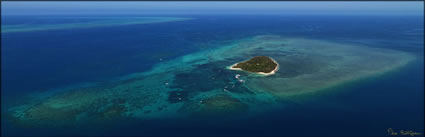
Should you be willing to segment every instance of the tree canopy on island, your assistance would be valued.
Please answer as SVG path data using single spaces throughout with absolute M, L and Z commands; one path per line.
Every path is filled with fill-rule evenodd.
M 268 73 L 274 70 L 277 66 L 277 65 L 271 58 L 264 56 L 256 56 L 247 61 L 239 63 L 233 68 L 240 68 L 243 70 L 253 72 L 261 72 Z

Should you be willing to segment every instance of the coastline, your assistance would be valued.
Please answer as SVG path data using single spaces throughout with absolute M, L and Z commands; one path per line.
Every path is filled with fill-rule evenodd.
M 272 75 L 276 73 L 279 69 L 279 65 L 273 58 L 269 57 L 275 64 L 277 64 L 277 66 L 275 68 L 275 69 L 268 73 L 262 72 L 251 72 L 247 71 L 246 72 L 258 74 L 266 76 Z M 228 68 L 228 69 L 233 70 L 246 71 L 244 70 L 240 68 L 235 68 L 233 67 L 240 63 L 242 62 L 237 62 L 239 63 L 236 63 L 232 65 L 229 67 Z M 241 61 L 244 62 L 246 61 Z

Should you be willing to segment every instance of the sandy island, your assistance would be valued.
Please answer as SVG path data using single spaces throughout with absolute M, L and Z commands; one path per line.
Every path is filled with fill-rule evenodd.
M 246 62 L 250 60 L 251 60 L 251 59 L 244 61 L 236 63 L 228 67 L 228 69 L 233 70 L 245 71 L 248 72 L 262 75 L 267 76 L 275 74 L 279 69 L 279 64 L 276 62 L 278 61 L 276 61 L 270 57 L 267 58 L 271 59 L 276 65 L 276 67 L 270 72 L 253 72 L 244 70 L 241 68 L 236 68 L 235 66 L 239 64 L 240 63 Z

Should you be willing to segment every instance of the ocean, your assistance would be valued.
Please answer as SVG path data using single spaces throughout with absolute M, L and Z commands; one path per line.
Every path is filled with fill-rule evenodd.
M 424 134 L 424 59 L 424 35 L 423 16 L 357 15 L 216 15 L 178 16 L 138 15 L 120 16 L 108 15 L 29 16 L 10 15 L 2 16 L 1 61 L 2 136 L 23 135 L 43 136 L 48 135 L 165 135 L 170 136 L 191 135 L 300 136 L 325 135 L 330 136 L 345 136 L 352 135 L 369 136 L 373 135 L 380 136 L 388 135 L 388 129 L 414 131 Z M 264 97 L 265 104 L 272 104 L 274 108 L 252 112 L 254 106 L 224 97 L 221 101 L 236 105 L 223 110 L 232 114 L 236 110 L 237 116 L 228 117 L 213 113 L 209 117 L 180 116 L 181 106 L 196 100 L 199 95 L 205 96 L 217 93 L 216 88 L 234 82 L 231 78 L 237 73 L 225 69 L 226 64 L 231 65 L 233 61 L 243 59 L 235 56 L 232 60 L 204 61 L 200 56 L 209 55 L 216 59 L 215 53 L 226 49 L 225 47 L 253 37 L 271 35 L 286 38 L 301 38 L 363 46 L 372 49 L 386 49 L 407 53 L 416 58 L 407 64 L 379 75 L 365 77 L 340 84 L 306 95 L 289 96 L 272 103 L 267 101 L 270 97 Z M 143 96 L 134 99 L 141 101 L 150 99 L 157 104 L 170 104 L 166 112 L 134 111 L 135 116 L 130 118 L 119 111 L 119 116 L 86 123 L 84 120 L 70 118 L 50 109 L 41 109 L 50 112 L 31 112 L 35 119 L 38 115 L 51 115 L 56 118 L 31 121 L 10 119 L 14 107 L 29 104 L 33 106 L 55 97 L 66 92 L 75 92 L 75 89 L 101 85 L 101 89 L 91 94 L 85 90 L 77 93 L 76 98 L 91 96 L 89 102 L 99 96 L 111 97 L 102 93 L 110 89 L 119 91 L 114 87 L 127 82 L 126 80 L 149 84 L 139 88 L 151 92 L 163 92 L 152 98 Z M 252 86 L 242 85 L 229 95 L 242 96 L 256 96 L 258 91 Z M 175 79 L 166 83 L 172 88 L 157 86 L 159 79 Z M 62 124 L 51 126 L 40 126 L 44 124 L 49 125 L 49 121 Z M 159 17 L 151 21 L 144 21 L 145 17 Z M 91 112 L 82 112 L 79 108 L 78 114 L 91 115 Z M 260 78 L 253 78 L 249 75 L 243 75 L 247 80 Z M 79 99 L 65 97 L 65 102 Z M 128 102 L 133 98 L 129 97 L 119 101 Z M 369 65 L 367 61 L 374 63 L 371 58 L 364 61 L 365 65 Z M 99 116 L 93 112 L 93 116 L 86 116 L 91 119 Z M 139 96 L 131 92 L 125 96 Z M 218 78 L 215 80 L 203 80 L 210 77 Z M 196 108 L 185 107 L 189 112 Z M 285 65 L 278 71 L 285 72 Z M 217 71 L 225 71 L 225 73 L 214 73 Z M 156 106 L 147 104 L 147 108 Z M 186 66 L 199 66 L 191 68 Z

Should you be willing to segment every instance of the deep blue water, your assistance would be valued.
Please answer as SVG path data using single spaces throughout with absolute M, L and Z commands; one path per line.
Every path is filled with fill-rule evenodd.
M 90 129 L 82 127 L 79 131 L 63 129 L 54 131 L 48 130 L 30 129 L 26 132 L 6 126 L 2 123 L 3 135 L 25 134 L 36 135 L 53 134 L 63 132 L 72 134 L 109 135 L 196 135 L 200 134 L 223 135 L 376 135 L 387 135 L 387 128 L 410 130 L 424 133 L 424 78 L 423 71 L 424 35 L 423 16 L 306 16 L 280 16 L 258 15 L 254 16 L 240 15 L 211 15 L 209 16 L 191 16 L 194 20 L 175 22 L 135 25 L 45 31 L 23 32 L 2 34 L 1 43 L 2 47 L 2 104 L 13 102 L 12 98 L 17 98 L 27 93 L 63 87 L 84 82 L 99 82 L 137 72 L 147 71 L 161 59 L 168 60 L 187 54 L 213 47 L 218 44 L 227 44 L 233 40 L 258 35 L 269 34 L 296 37 L 303 37 L 361 44 L 374 47 L 387 48 L 410 52 L 418 56 L 418 60 L 401 69 L 384 76 L 353 83 L 350 88 L 336 88 L 338 94 L 326 94 L 292 108 L 284 108 L 250 119 L 229 121 L 219 120 L 154 120 L 141 123 L 126 121 L 122 121 L 127 125 L 115 127 L 113 131 L 100 127 Z M 32 16 L 2 16 L 2 25 L 26 23 L 71 23 L 65 19 L 49 16 L 50 20 L 46 21 Z M 332 106 L 336 104 L 346 106 L 342 109 Z

